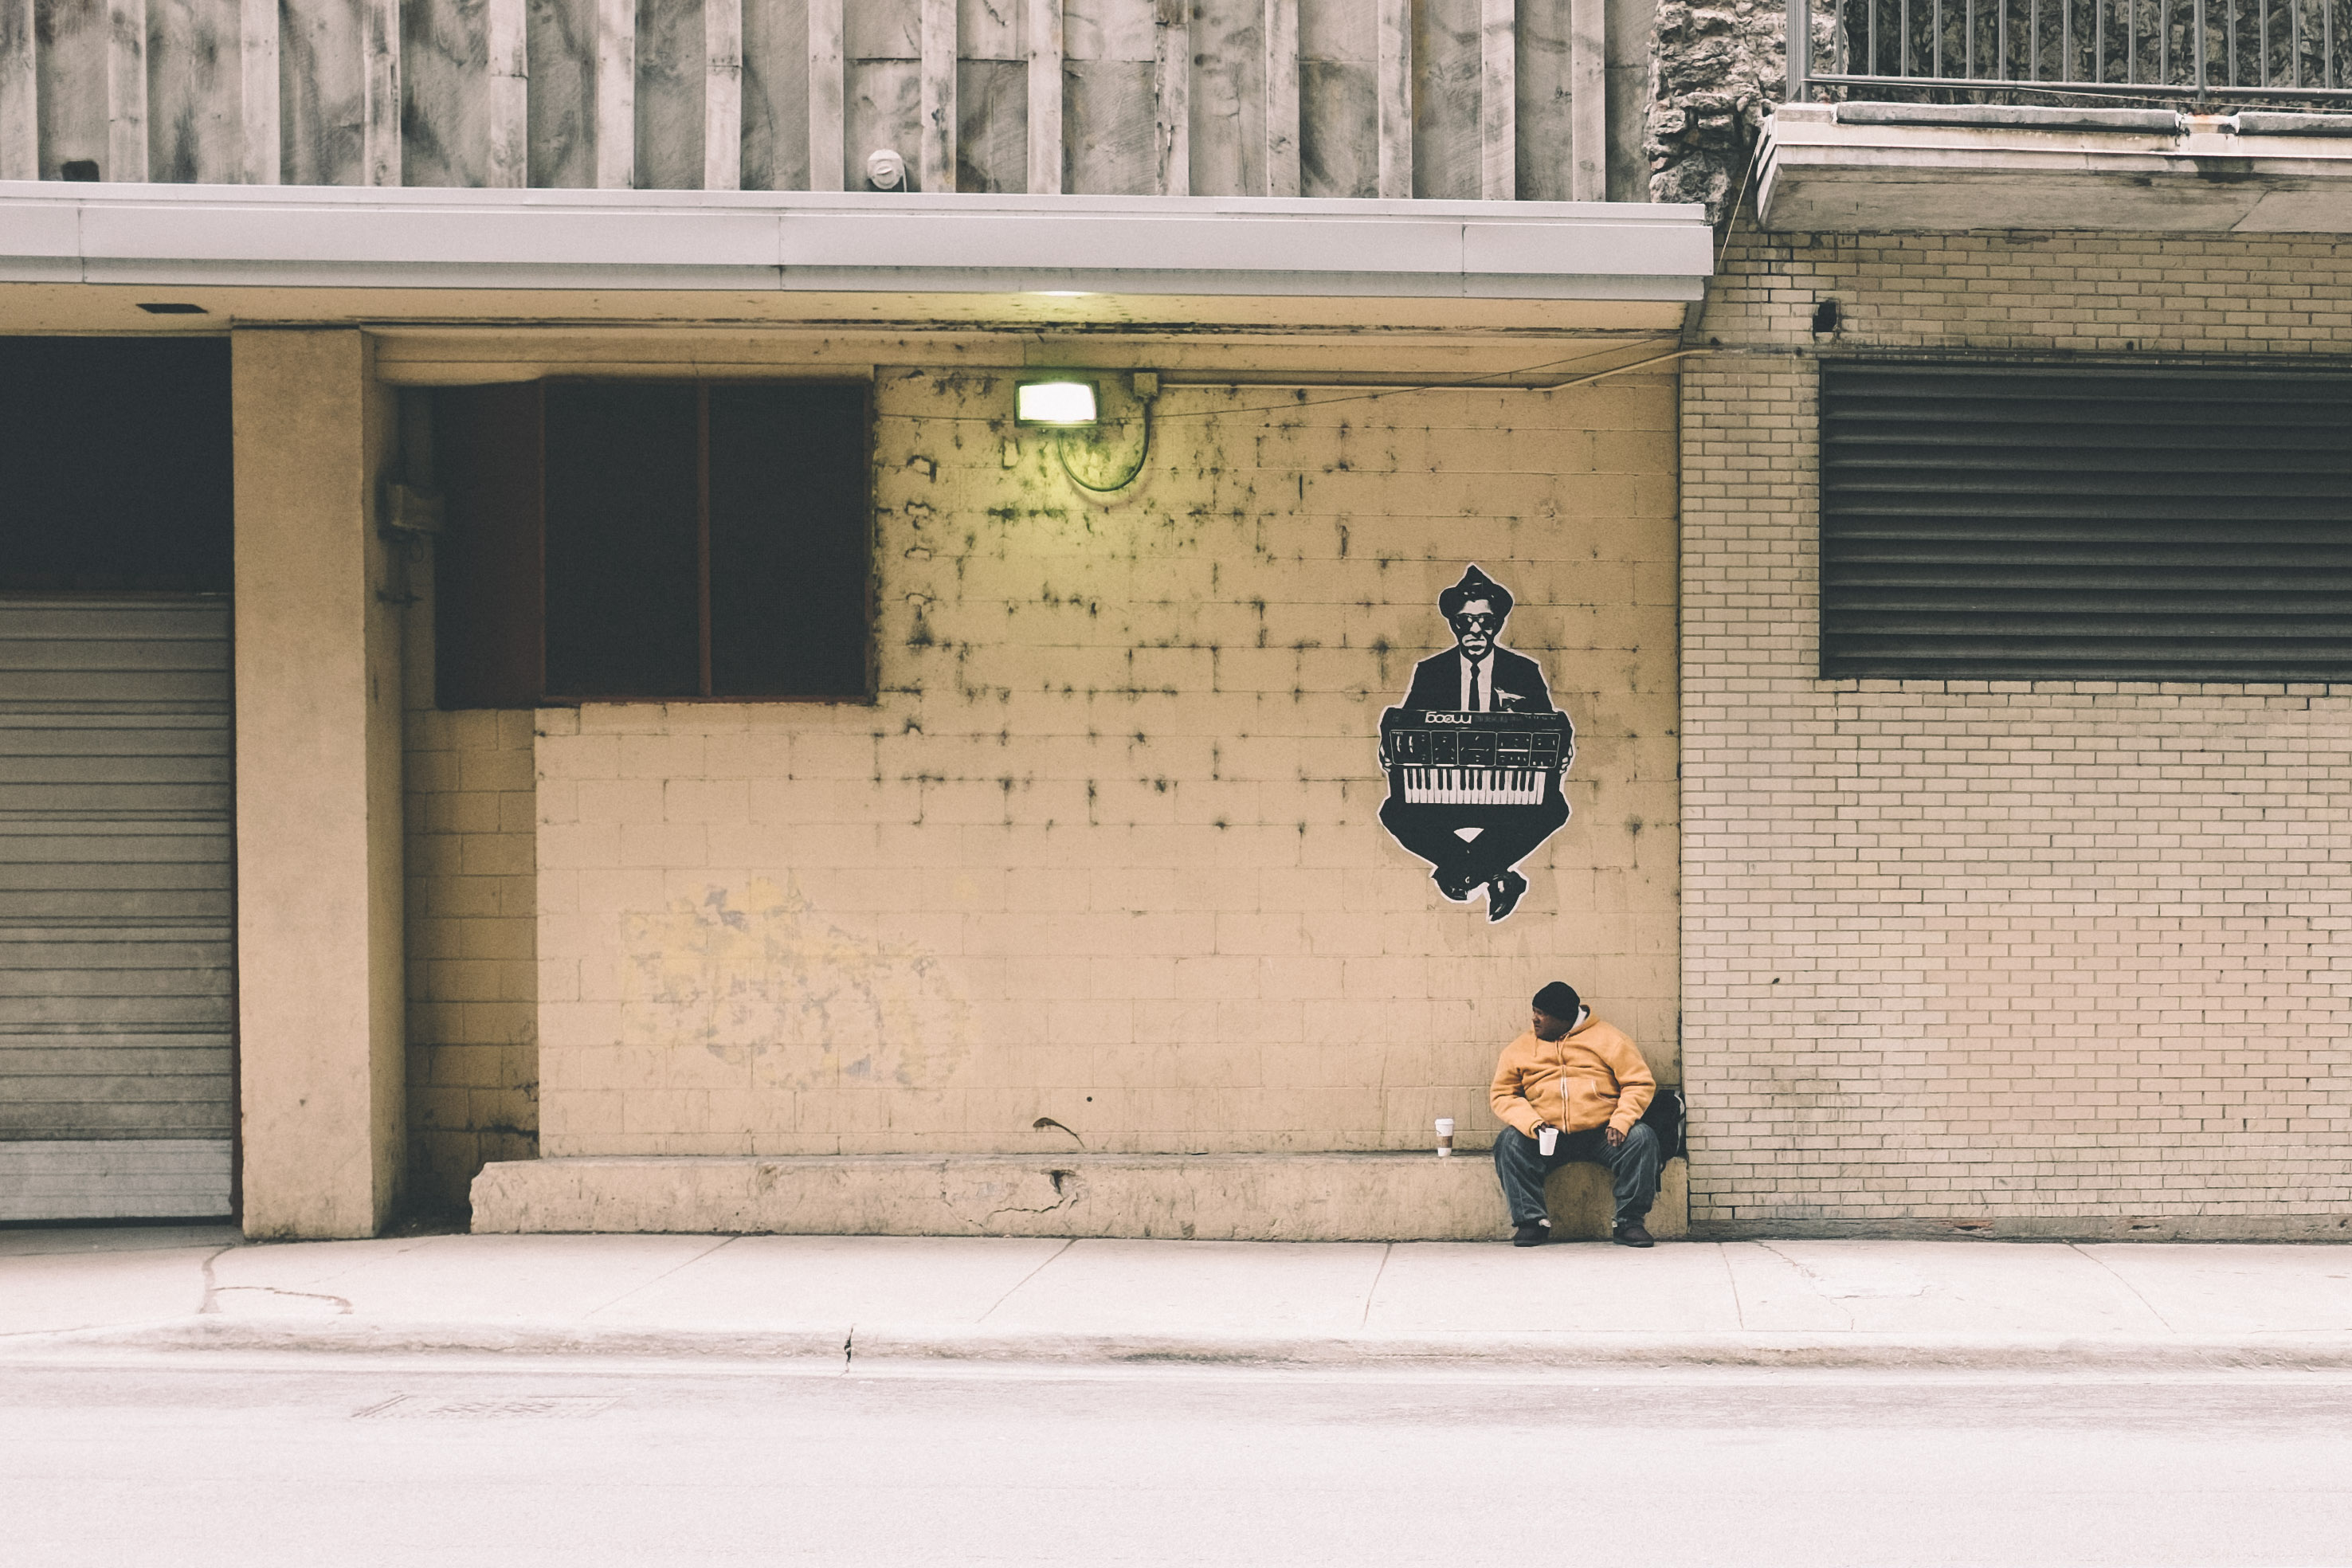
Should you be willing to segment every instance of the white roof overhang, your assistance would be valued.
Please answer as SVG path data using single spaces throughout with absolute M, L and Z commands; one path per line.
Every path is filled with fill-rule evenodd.
M 605 291 L 954 295 L 1088 294 L 1682 302 L 1699 300 L 1711 268 L 1710 231 L 1697 205 L 865 194 L 121 185 L 0 182 L 0 283 L 287 289 Z
M 2352 234 L 2352 116 L 2248 111 L 2217 116 L 2145 109 L 2054 109 L 2004 106 L 1847 103 L 1782 105 L 1767 122 L 1759 157 L 1758 212 L 1768 230 L 1820 232 L 1944 232 L 2010 228 L 2163 233 Z

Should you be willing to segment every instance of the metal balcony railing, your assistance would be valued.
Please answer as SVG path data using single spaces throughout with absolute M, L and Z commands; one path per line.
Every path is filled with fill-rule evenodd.
M 1922 94 L 1940 101 L 2017 101 L 2040 95 L 2189 104 L 2266 102 L 2318 109 L 2352 108 L 2352 0 L 1788 0 L 1790 37 L 1810 45 L 1790 50 L 1790 101 L 1827 95 L 1864 99 Z

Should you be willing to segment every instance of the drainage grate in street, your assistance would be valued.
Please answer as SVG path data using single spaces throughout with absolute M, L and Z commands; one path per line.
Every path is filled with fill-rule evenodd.
M 450 1399 L 400 1394 L 352 1413 L 355 1419 L 488 1419 L 530 1418 L 576 1419 L 596 1415 L 618 1404 L 616 1397 L 581 1395 L 533 1395 Z

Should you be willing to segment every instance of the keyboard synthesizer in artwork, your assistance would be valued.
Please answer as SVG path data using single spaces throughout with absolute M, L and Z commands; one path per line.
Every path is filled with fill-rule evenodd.
M 1508 590 L 1473 563 L 1438 602 L 1456 641 L 1454 648 L 1419 662 L 1404 700 L 1382 714 L 1380 759 L 1391 786 L 1381 821 L 1401 846 L 1433 866 L 1433 880 L 1447 899 L 1465 902 L 1483 888 L 1489 921 L 1502 921 L 1515 910 L 1528 886 L 1517 867 L 1566 821 L 1570 814 L 1561 791 L 1561 778 L 1573 761 L 1574 731 L 1568 715 L 1554 709 L 1541 667 L 1497 640 L 1514 603 Z

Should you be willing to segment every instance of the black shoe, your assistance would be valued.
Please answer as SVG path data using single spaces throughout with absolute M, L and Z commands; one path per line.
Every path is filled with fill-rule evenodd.
M 1490 922 L 1501 921 L 1510 914 L 1528 887 L 1526 879 L 1515 872 L 1507 870 L 1487 884 L 1487 917 Z
M 1633 1247 L 1645 1248 L 1654 1247 L 1654 1239 L 1640 1221 L 1616 1226 L 1612 1237 L 1617 1245 Z
M 1516 1227 L 1512 1240 L 1513 1246 L 1524 1247 L 1543 1245 L 1550 1239 L 1550 1229 L 1548 1221 L 1536 1221 L 1520 1224 Z

